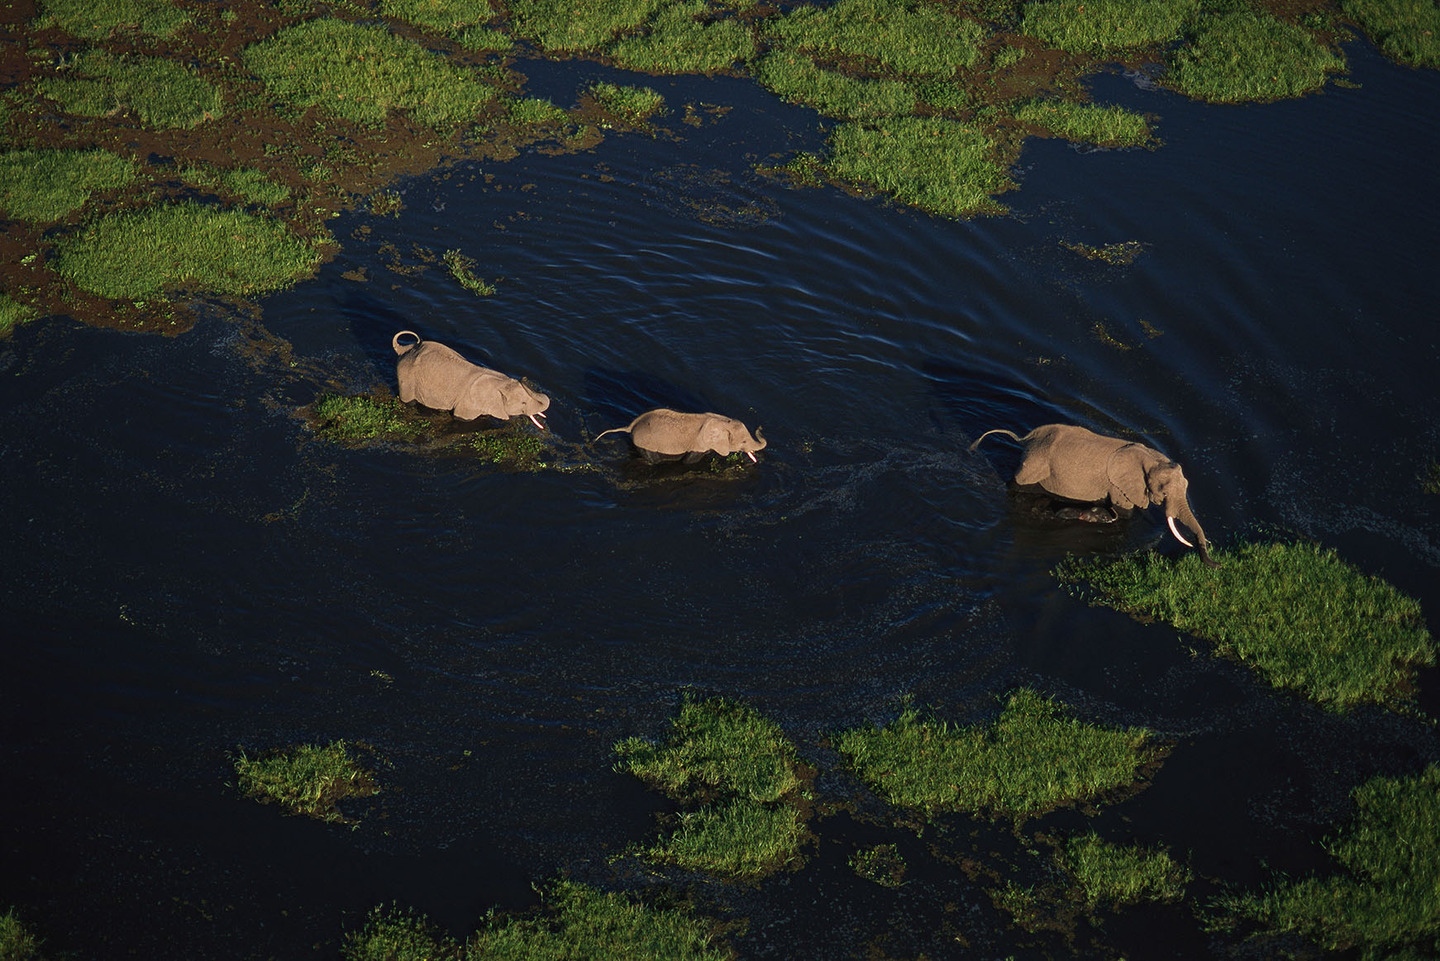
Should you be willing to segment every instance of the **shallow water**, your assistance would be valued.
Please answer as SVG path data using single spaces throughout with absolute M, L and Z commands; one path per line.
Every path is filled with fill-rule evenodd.
M 1095 82 L 1096 98 L 1160 114 L 1158 151 L 1080 152 L 1056 142 L 1028 145 L 1010 217 L 953 223 L 836 190 L 793 190 L 753 168 L 821 142 L 814 118 L 734 79 L 653 79 L 669 102 L 729 105 L 657 138 L 613 135 L 591 152 L 458 166 L 398 185 L 406 206 L 397 219 L 354 214 L 334 224 L 346 249 L 311 282 L 263 301 L 259 323 L 294 346 L 298 369 L 257 343 L 248 322 L 216 306 L 193 332 L 172 340 L 80 328 L 60 318 L 19 331 L 6 347 L 0 384 L 8 666 L 3 683 L 6 859 L 0 901 L 22 905 L 56 944 L 86 956 L 327 957 L 381 900 L 416 906 L 461 934 L 488 908 L 532 905 L 531 884 L 563 873 L 613 883 L 607 856 L 650 835 L 662 799 L 610 769 L 616 738 L 659 733 L 685 688 L 743 699 L 777 720 L 819 768 L 822 800 L 857 797 L 824 738 L 836 728 L 891 718 L 907 693 L 951 719 L 983 718 L 1006 689 L 1025 683 L 1061 698 L 1090 721 L 1149 725 L 1177 743 L 1149 789 L 1093 819 L 1065 811 L 1040 825 L 1170 846 L 1202 876 L 1193 893 L 1326 865 L 1315 844 L 1345 812 L 1349 789 L 1375 773 L 1413 773 L 1440 753 L 1428 724 L 1371 710 L 1339 719 L 1260 685 L 1244 668 L 1192 652 L 1176 632 L 1082 605 L 1048 573 L 1066 552 L 1177 547 L 1154 515 L 1106 528 L 1040 523 L 1004 490 L 1016 449 L 994 437 L 975 455 L 965 448 L 983 430 L 1064 420 L 1141 438 L 1185 463 L 1195 509 L 1212 540 L 1275 527 L 1311 536 L 1420 599 L 1435 633 L 1440 600 L 1440 504 L 1417 480 L 1440 453 L 1433 408 L 1440 353 L 1433 317 L 1440 77 L 1387 64 L 1358 43 L 1348 48 L 1357 87 L 1267 107 L 1207 107 L 1109 75 Z M 750 917 L 743 957 L 842 957 L 876 944 L 899 956 L 1109 955 L 1085 939 L 1072 949 L 1017 934 L 962 871 L 931 858 L 927 839 L 838 816 L 821 820 L 812 865 L 750 891 L 700 884 L 710 908 Z M 473 360 L 526 376 L 551 396 L 550 425 L 572 471 L 518 475 L 392 449 L 345 450 L 313 440 L 294 413 L 327 383 L 354 392 L 394 380 L 390 336 L 403 328 L 452 345 Z M 287 818 L 233 796 L 229 754 L 336 737 L 373 745 L 385 788 L 355 832 Z M 725 478 L 637 466 L 623 438 L 588 439 L 657 405 L 724 412 L 762 426 L 770 444 L 758 466 Z M 1132 957 L 1220 955 L 1182 908 L 1128 911 L 1104 937 Z M 915 880 L 895 894 L 854 878 L 845 852 L 880 839 L 905 844 Z M 531 91 L 558 99 L 609 70 L 576 63 L 532 65 Z M 452 280 L 437 257 L 458 248 L 499 288 L 481 300 Z M 939 834 L 956 850 L 1014 847 L 1007 832 L 958 822 Z M 1143 243 L 1131 266 L 1090 262 L 1061 244 Z M 1420 702 L 1434 716 L 1440 684 L 1426 671 Z

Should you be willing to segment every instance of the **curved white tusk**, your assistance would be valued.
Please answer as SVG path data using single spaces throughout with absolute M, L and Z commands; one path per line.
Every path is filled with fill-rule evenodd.
M 749 456 L 752 461 L 758 463 L 758 459 L 753 451 L 749 451 L 744 452 Z
M 538 418 L 536 414 L 532 413 L 532 414 L 527 415 L 537 427 L 543 431 L 547 428 Z M 538 416 L 544 416 L 542 413 Z
M 1175 518 L 1167 515 L 1167 522 L 1172 533 L 1184 546 L 1193 548 L 1195 546 L 1183 537 L 1180 533 L 1176 525 Z

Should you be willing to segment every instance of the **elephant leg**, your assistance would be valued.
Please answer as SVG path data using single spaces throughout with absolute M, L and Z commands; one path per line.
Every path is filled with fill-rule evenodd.
M 708 452 L 691 452 L 686 454 L 681 458 L 683 463 L 687 465 L 693 465 L 699 462 L 705 458 Z

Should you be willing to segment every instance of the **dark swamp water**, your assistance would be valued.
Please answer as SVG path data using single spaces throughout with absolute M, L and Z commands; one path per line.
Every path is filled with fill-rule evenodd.
M 294 347 L 295 367 L 220 307 L 183 337 L 128 336 L 55 319 L 20 330 L 5 347 L 0 387 L 5 555 L 0 899 L 77 957 L 327 958 L 378 902 L 415 906 L 461 936 L 487 911 L 534 905 L 531 884 L 564 874 L 633 891 L 664 880 L 610 856 L 653 835 L 661 798 L 610 767 L 617 738 L 660 733 L 686 689 L 738 698 L 776 720 L 818 768 L 822 801 L 860 797 L 824 739 L 835 729 L 893 717 L 904 694 L 957 721 L 991 717 L 997 696 L 1023 683 L 1060 698 L 1088 721 L 1151 726 L 1176 745 L 1145 791 L 1092 817 L 1070 810 L 1025 827 L 1166 845 L 1196 871 L 1190 897 L 1328 866 L 1316 843 L 1349 813 L 1348 791 L 1374 774 L 1411 774 L 1440 756 L 1440 739 L 1425 721 L 1367 710 L 1339 718 L 1260 684 L 1243 668 L 1191 650 L 1183 636 L 1071 598 L 1049 572 L 1065 553 L 1176 547 L 1153 515 L 1106 529 L 1038 524 L 1006 496 L 1014 446 L 964 450 L 981 430 L 1064 420 L 1136 435 L 1185 462 L 1196 512 L 1214 540 L 1274 527 L 1310 536 L 1416 597 L 1440 630 L 1440 503 L 1418 480 L 1440 451 L 1434 408 L 1440 347 L 1435 325 L 1440 77 L 1394 66 L 1352 43 L 1353 87 L 1270 106 L 1210 108 L 1112 76 L 1097 81 L 1097 98 L 1160 114 L 1161 150 L 1081 153 L 1055 142 L 1027 146 L 1011 217 L 954 223 L 834 190 L 793 190 L 751 172 L 755 162 L 820 143 L 814 118 L 736 80 L 657 80 L 668 102 L 723 105 L 670 137 L 611 136 L 594 152 L 461 166 L 402 184 L 403 214 L 338 220 L 344 252 L 313 281 L 262 302 L 258 322 Z M 955 819 L 923 836 L 841 813 L 818 821 L 807 866 L 746 889 L 684 878 L 706 912 L 750 919 L 734 943 L 742 957 L 1227 957 L 1236 944 L 1203 934 L 1185 906 L 1131 908 L 1066 942 L 1017 931 L 961 869 L 930 856 L 931 841 L 999 866 L 1019 844 L 1006 827 Z M 293 414 L 330 377 L 354 392 L 394 380 L 390 335 L 405 327 L 532 380 L 552 397 L 550 424 L 576 471 L 516 475 L 397 449 L 348 450 L 315 440 Z M 232 754 L 337 737 L 372 746 L 384 792 L 360 806 L 355 830 L 289 817 L 235 796 Z M 584 439 L 656 405 L 725 411 L 764 428 L 771 446 L 738 480 L 649 475 L 612 439 L 586 449 Z M 855 877 L 845 862 L 858 845 L 895 841 L 910 862 L 910 883 L 893 892 Z M 534 65 L 531 91 L 563 100 L 582 81 L 615 76 L 591 64 Z M 474 258 L 499 292 L 477 299 L 428 259 L 450 248 Z M 1144 243 L 1129 267 L 1088 261 L 1061 244 Z M 1421 708 L 1437 714 L 1440 680 L 1422 673 Z

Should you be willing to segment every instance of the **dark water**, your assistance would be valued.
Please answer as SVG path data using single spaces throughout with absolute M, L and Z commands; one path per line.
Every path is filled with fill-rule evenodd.
M 1307 534 L 1416 597 L 1440 629 L 1440 502 L 1418 480 L 1440 451 L 1434 408 L 1440 352 L 1435 323 L 1440 77 L 1391 65 L 1352 45 L 1354 87 L 1270 106 L 1209 108 L 1111 76 L 1096 81 L 1096 98 L 1160 114 L 1161 150 L 1083 153 L 1054 142 L 1027 146 L 1011 217 L 958 224 L 834 190 L 794 190 L 753 173 L 753 164 L 821 143 L 814 117 L 734 80 L 659 80 L 669 102 L 732 106 L 659 138 L 613 135 L 592 153 L 458 167 L 400 185 L 406 208 L 397 219 L 353 215 L 335 223 L 346 250 L 312 282 L 263 302 L 259 323 L 293 345 L 298 368 L 263 347 L 252 326 L 218 308 L 177 340 L 90 330 L 58 318 L 19 332 L 5 348 L 0 386 L 5 620 L 0 898 L 80 957 L 337 957 L 339 938 L 382 900 L 418 907 L 462 935 L 486 909 L 533 905 L 530 883 L 563 874 L 636 889 L 654 880 L 606 858 L 651 834 L 660 799 L 610 768 L 616 738 L 659 733 L 685 688 L 743 699 L 777 720 L 819 768 L 822 800 L 856 797 L 824 739 L 833 729 L 891 717 L 906 693 L 953 719 L 983 718 L 1004 691 L 1024 683 L 1063 699 L 1090 721 L 1149 725 L 1177 743 L 1148 790 L 1092 819 L 1064 812 L 1037 826 L 1170 846 L 1200 876 L 1191 894 L 1326 866 L 1315 842 L 1346 814 L 1349 789 L 1376 773 L 1413 773 L 1440 753 L 1430 725 L 1370 710 L 1339 719 L 1261 685 L 1243 668 L 1199 654 L 1172 630 L 1083 606 L 1048 573 L 1066 552 L 1176 547 L 1154 516 L 1106 529 L 1037 523 L 1005 494 L 1015 448 L 964 449 L 981 430 L 1062 420 L 1139 436 L 1185 463 L 1194 507 L 1213 540 L 1273 527 Z M 1019 936 L 964 873 L 933 856 L 1013 850 L 1009 831 L 963 821 L 923 838 L 841 815 L 821 820 L 811 866 L 749 891 L 699 883 L 705 909 L 752 919 L 736 946 L 744 957 L 848 957 L 872 948 L 905 957 L 1109 956 L 1097 938 L 1135 958 L 1222 956 L 1183 908 L 1135 908 L 1071 945 Z M 314 441 L 293 414 L 328 381 L 354 392 L 394 380 L 390 335 L 405 327 L 532 381 L 552 396 L 550 423 L 574 471 L 520 476 L 397 450 L 346 450 Z M 373 745 L 384 789 L 355 831 L 292 819 L 238 798 L 228 784 L 232 753 L 336 737 Z M 650 476 L 630 462 L 626 443 L 586 438 L 656 405 L 722 411 L 763 426 L 771 446 L 740 479 Z M 844 862 L 858 843 L 900 842 L 914 880 L 897 894 L 856 879 Z M 601 67 L 535 64 L 531 90 L 563 101 Z M 481 300 L 457 285 L 434 258 L 451 248 L 474 258 L 499 292 Z M 1062 244 L 1144 243 L 1130 267 L 1088 261 Z M 1420 700 L 1435 715 L 1440 684 L 1426 671 Z

